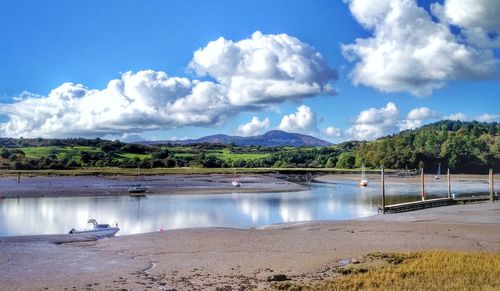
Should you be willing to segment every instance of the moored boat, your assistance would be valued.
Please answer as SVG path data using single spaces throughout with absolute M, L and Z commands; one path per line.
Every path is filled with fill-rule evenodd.
M 136 185 L 132 185 L 128 188 L 128 192 L 132 194 L 143 193 L 147 191 L 147 187 L 143 186 L 140 185 L 142 184 L 138 184 Z
M 236 179 L 232 181 L 232 185 L 235 187 L 241 187 L 241 183 L 239 179 Z
M 436 179 L 440 179 L 441 171 L 441 163 L 439 163 L 438 167 L 438 171 L 436 175 L 433 177 Z
M 367 187 L 368 185 L 368 181 L 366 177 L 365 170 L 365 165 L 363 162 L 362 167 L 362 178 L 359 184 L 360 187 Z
M 81 231 L 74 229 L 74 228 L 69 231 L 69 234 L 84 234 L 91 235 L 97 237 L 105 237 L 114 236 L 120 229 L 119 230 L 118 225 L 116 222 L 115 226 L 111 226 L 108 224 L 100 224 L 94 219 L 89 219 L 88 223 L 92 223 L 93 224 L 93 228 L 92 229 L 84 230 L 79 230 Z

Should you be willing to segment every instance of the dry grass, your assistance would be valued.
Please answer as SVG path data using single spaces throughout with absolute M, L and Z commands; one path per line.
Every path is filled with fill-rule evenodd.
M 377 255 L 390 263 L 387 266 L 355 272 L 343 272 L 350 274 L 340 276 L 323 283 L 307 285 L 296 285 L 288 283 L 276 286 L 277 289 L 286 290 L 500 290 L 500 254 L 492 253 L 468 253 L 444 251 L 427 251 L 418 253 L 408 254 Z M 345 268 L 340 268 L 341 273 Z

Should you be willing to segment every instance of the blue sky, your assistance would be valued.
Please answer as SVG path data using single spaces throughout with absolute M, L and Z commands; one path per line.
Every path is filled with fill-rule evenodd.
M 100 136 L 111 138 L 140 136 L 146 139 L 192 138 L 218 133 L 251 135 L 277 128 L 311 134 L 335 142 L 348 139 L 370 139 L 444 118 L 471 120 L 498 121 L 500 115 L 498 69 L 500 23 L 483 22 L 485 15 L 473 15 L 467 19 L 461 18 L 460 9 L 471 11 L 467 5 L 484 5 L 486 12 L 500 9 L 497 1 L 463 1 L 459 6 L 453 1 L 418 1 L 405 4 L 398 0 L 365 1 L 207 1 L 0 1 L 0 136 L 27 137 Z M 290 54 L 280 55 L 280 61 L 271 63 L 282 68 L 297 56 L 311 59 L 312 54 L 303 55 L 303 48 L 312 48 L 314 53 L 320 53 L 320 70 L 299 78 L 272 70 L 267 63 L 253 63 L 251 68 L 234 67 L 231 72 L 221 67 L 222 61 L 232 58 L 230 54 L 218 56 L 221 63 L 205 67 L 214 57 L 207 52 L 196 61 L 193 54 L 221 37 L 232 45 L 244 40 L 263 43 L 268 57 L 279 53 L 265 45 L 275 41 L 277 34 L 292 38 L 301 49 Z M 170 77 L 182 77 L 191 81 L 199 80 L 217 88 L 203 89 L 195 99 L 178 100 L 186 97 L 179 95 L 165 97 L 167 93 L 136 90 L 133 96 L 120 91 L 118 99 L 104 101 L 110 93 L 105 90 L 111 80 L 122 79 L 122 83 L 133 82 L 165 82 L 156 72 L 165 72 Z M 239 57 L 244 60 L 263 48 L 253 45 Z M 291 89 L 296 85 L 308 85 L 309 92 L 302 95 Z M 270 85 L 277 85 L 281 91 L 269 97 L 266 92 Z M 73 86 L 59 87 L 68 82 L 84 85 L 85 92 Z M 270 72 L 252 75 L 258 64 Z M 339 78 L 325 77 L 327 68 L 337 72 Z M 121 104 L 122 100 L 136 100 L 137 108 Z M 257 83 L 236 83 L 236 78 L 255 79 Z M 303 63 L 297 70 L 310 70 L 314 64 Z M 253 93 L 235 99 L 234 95 L 246 90 Z M 406 26 L 413 30 L 407 35 L 397 27 Z M 417 24 L 414 15 L 419 15 L 428 22 Z M 123 80 L 122 73 L 131 71 L 130 81 Z M 184 88 L 189 93 L 199 84 L 193 83 Z M 425 43 L 427 36 L 435 36 L 434 43 Z M 150 69 L 150 74 L 138 76 L 133 74 Z M 388 43 L 396 44 L 380 55 Z M 113 102 L 120 103 L 123 109 L 114 108 Z M 264 37 L 251 37 L 258 30 Z M 204 104 L 203 98 L 217 101 Z M 363 39 L 366 43 L 357 43 L 355 39 Z M 255 115 L 257 121 L 249 123 Z M 103 91 L 96 95 L 92 90 Z M 389 15 L 399 15 L 393 20 Z M 110 107 L 101 112 L 103 106 Z

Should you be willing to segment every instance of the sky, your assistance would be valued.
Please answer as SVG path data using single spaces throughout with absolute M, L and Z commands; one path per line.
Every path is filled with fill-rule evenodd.
M 0 4 L 0 136 L 33 138 L 96 137 L 128 141 L 196 138 L 217 133 L 251 136 L 275 129 L 308 134 L 333 142 L 355 139 L 369 140 L 444 119 L 461 120 L 500 121 L 499 47 L 500 43 L 500 0 L 456 0 L 414 1 L 410 0 L 212 1 L 130 1 L 57 0 L 47 1 L 2 0 Z

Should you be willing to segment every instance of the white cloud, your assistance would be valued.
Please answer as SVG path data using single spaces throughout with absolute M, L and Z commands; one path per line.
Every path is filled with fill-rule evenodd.
M 422 120 L 435 119 L 439 117 L 439 115 L 437 112 L 433 111 L 426 107 L 419 107 L 421 108 L 416 108 L 411 110 L 407 115 L 407 119 L 414 120 Z
M 342 46 L 342 50 L 346 58 L 352 61 L 358 60 L 350 75 L 354 84 L 360 84 L 373 87 L 385 92 L 401 92 L 406 91 L 418 96 L 430 95 L 433 90 L 443 87 L 448 80 L 467 79 L 473 80 L 493 78 L 496 74 L 496 61 L 492 51 L 474 47 L 470 44 L 464 44 L 451 32 L 449 27 L 446 23 L 436 22 L 432 19 L 428 12 L 418 6 L 415 0 L 352 0 L 348 2 L 353 16 L 366 28 L 373 32 L 373 37 L 362 39 L 356 39 L 356 43 Z
M 251 38 L 235 42 L 221 38 L 211 42 L 207 46 L 196 51 L 190 65 L 199 75 L 209 75 L 228 88 L 228 98 L 233 105 L 262 104 L 281 102 L 285 100 L 298 99 L 314 96 L 320 94 L 334 94 L 334 90 L 327 82 L 337 78 L 337 72 L 329 68 L 325 60 L 314 48 L 287 34 L 265 35 L 258 31 L 253 34 Z
M 478 116 L 474 119 L 480 122 L 491 122 L 500 120 L 500 114 L 483 114 Z
M 373 139 L 399 131 L 398 123 L 399 121 L 399 111 L 395 104 L 389 101 L 385 107 L 379 108 L 371 108 L 363 111 L 353 120 L 353 125 L 345 132 L 354 139 L 363 140 L 368 140 Z
M 257 135 L 262 133 L 262 131 L 268 128 L 270 124 L 269 118 L 265 118 L 264 120 L 260 121 L 258 117 L 254 116 L 251 121 L 245 124 L 243 124 L 238 127 L 237 134 L 241 136 L 252 136 Z
M 176 128 L 186 126 L 209 126 L 222 123 L 228 118 L 242 111 L 250 109 L 273 108 L 278 104 L 288 100 L 297 100 L 324 93 L 329 94 L 333 92 L 328 82 L 336 78 L 336 71 L 330 69 L 323 58 L 315 49 L 295 38 L 285 34 L 275 35 L 265 35 L 257 31 L 251 38 L 235 42 L 221 38 L 196 51 L 190 65 L 198 74 L 211 76 L 216 81 L 202 81 L 179 77 L 168 76 L 165 72 L 148 70 L 123 73 L 119 79 L 111 80 L 105 89 L 91 89 L 79 84 L 65 83 L 54 89 L 46 96 L 23 93 L 11 104 L 0 104 L 0 115 L 6 115 L 8 120 L 0 125 L 0 136 L 49 137 L 121 135 L 125 133 L 140 133 L 146 130 L 165 128 Z
M 298 107 L 296 112 L 283 117 L 279 126 L 279 129 L 289 132 L 298 133 L 309 133 L 317 131 L 317 118 L 315 114 L 311 109 L 311 108 L 305 105 L 302 105 Z
M 451 120 L 466 121 L 468 120 L 468 116 L 466 114 L 462 113 L 458 112 L 460 113 L 456 113 L 448 115 L 443 117 L 443 119 L 447 120 Z
M 443 5 L 438 3 L 432 4 L 432 12 L 444 22 L 461 27 L 462 33 L 470 42 L 477 46 L 486 47 L 500 47 L 500 1 L 496 0 L 446 0 Z
M 165 73 L 147 70 L 135 73 L 129 72 L 122 74 L 121 78 L 110 81 L 106 89 L 100 90 L 87 88 L 80 84 L 66 83 L 53 90 L 45 97 L 36 98 L 30 97 L 11 104 L 0 104 L 0 114 L 8 115 L 9 119 L 6 123 L 0 124 L 0 135 L 16 137 L 55 137 L 78 136 L 102 136 L 109 134 L 137 133 L 149 129 L 176 127 L 187 125 L 210 125 L 220 122 L 233 113 L 234 108 L 229 107 L 223 86 L 210 82 L 192 81 L 186 78 L 170 77 Z
M 337 137 L 341 137 L 342 135 L 341 130 L 338 128 L 333 126 L 329 126 L 323 130 L 323 133 L 328 137 L 332 138 Z

